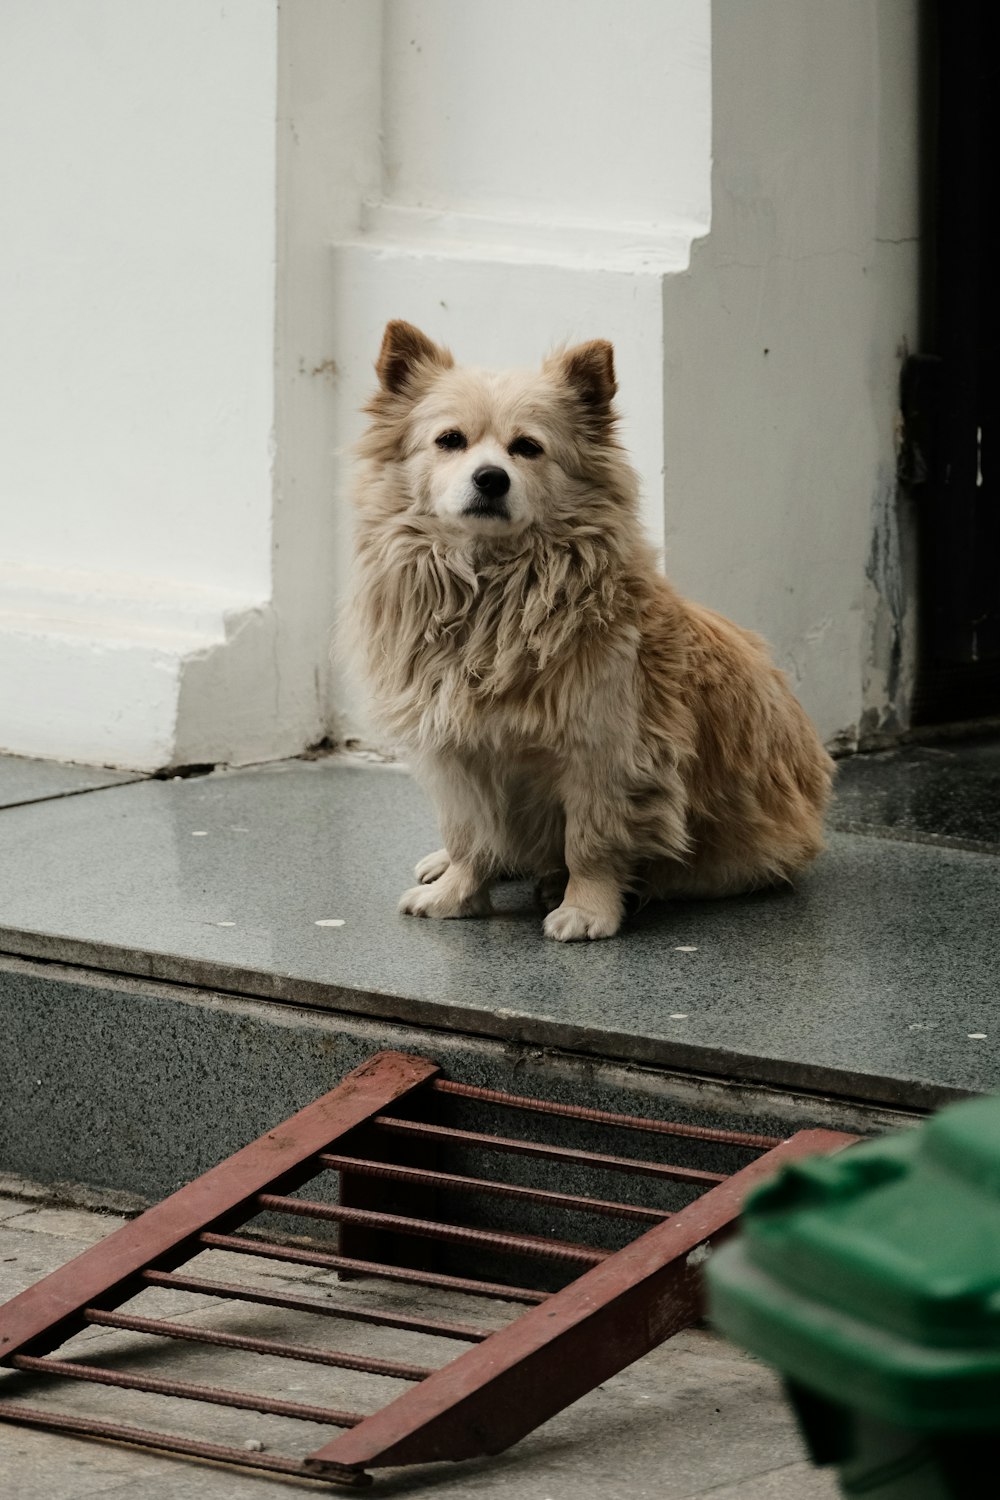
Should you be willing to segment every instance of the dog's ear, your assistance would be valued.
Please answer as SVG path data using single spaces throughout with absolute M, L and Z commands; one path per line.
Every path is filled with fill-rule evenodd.
M 571 388 L 590 416 L 602 423 L 611 418 L 611 403 L 617 389 L 614 367 L 613 346 L 606 340 L 593 340 L 566 351 L 557 357 L 557 363 L 562 377 Z
M 387 324 L 376 366 L 376 370 L 382 389 L 393 394 L 403 393 L 412 387 L 418 374 L 434 368 L 443 369 L 451 368 L 454 362 L 450 352 L 433 343 L 429 338 L 413 325 L 401 320 L 392 320 Z

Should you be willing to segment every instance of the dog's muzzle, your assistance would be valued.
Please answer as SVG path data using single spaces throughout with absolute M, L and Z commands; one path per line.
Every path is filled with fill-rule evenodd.
M 500 466 L 486 465 L 476 470 L 472 477 L 474 492 L 463 512 L 466 516 L 500 519 L 510 519 L 510 514 L 506 496 L 510 488 L 510 475 Z

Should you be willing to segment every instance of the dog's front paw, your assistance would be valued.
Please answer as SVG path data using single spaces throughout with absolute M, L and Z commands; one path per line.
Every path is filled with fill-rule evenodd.
M 418 881 L 422 884 L 429 884 L 440 878 L 448 869 L 451 863 L 450 857 L 446 849 L 440 849 L 422 858 L 415 867 L 414 873 Z
M 545 936 L 562 942 L 603 939 L 614 936 L 620 927 L 621 915 L 618 911 L 597 912 L 564 903 L 551 912 L 544 920 L 543 929 Z
M 458 918 L 489 915 L 491 908 L 488 892 L 478 892 L 461 900 L 450 892 L 440 890 L 439 884 L 429 885 L 421 885 L 407 890 L 400 899 L 399 910 L 402 914 L 441 919 Z

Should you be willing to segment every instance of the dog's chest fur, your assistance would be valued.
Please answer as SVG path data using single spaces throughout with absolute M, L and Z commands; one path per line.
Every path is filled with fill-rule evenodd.
M 534 542 L 505 557 L 485 559 L 449 551 L 412 532 L 381 549 L 376 599 L 361 597 L 362 612 L 377 611 L 368 628 L 369 656 L 380 705 L 402 737 L 427 749 L 453 747 L 535 750 L 554 749 L 585 720 L 593 688 L 613 671 L 631 673 L 638 641 L 633 602 L 591 551 Z

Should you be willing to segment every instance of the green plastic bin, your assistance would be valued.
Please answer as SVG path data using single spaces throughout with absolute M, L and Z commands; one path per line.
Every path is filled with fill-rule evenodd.
M 912 1131 L 791 1165 L 748 1198 L 740 1237 L 716 1253 L 707 1264 L 709 1315 L 719 1330 L 780 1371 L 816 1464 L 838 1464 L 842 1493 L 882 1500 L 952 1500 L 1000 1496 L 1000 1099 L 987 1098 L 954 1105 Z

